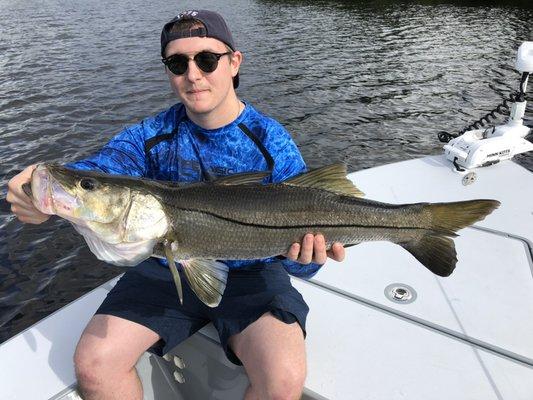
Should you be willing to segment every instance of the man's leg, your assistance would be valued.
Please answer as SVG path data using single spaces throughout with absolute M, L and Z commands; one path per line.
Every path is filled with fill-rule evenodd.
M 240 333 L 233 336 L 229 339 L 229 344 L 234 352 L 243 364 L 251 383 L 245 396 L 245 400 L 266 399 L 300 399 L 306 375 L 306 361 L 304 337 L 302 330 L 298 322 L 287 324 L 279 320 L 270 313 L 266 313 Z
M 78 344 L 74 358 L 76 373 L 80 390 L 84 400 L 112 400 L 117 399 L 142 400 L 142 387 L 135 369 L 135 364 L 143 352 L 159 340 L 158 334 L 142 325 L 118 317 L 107 315 L 95 315 L 86 327 Z

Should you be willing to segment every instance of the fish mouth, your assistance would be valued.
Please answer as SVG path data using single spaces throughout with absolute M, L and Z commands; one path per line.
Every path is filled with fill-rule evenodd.
M 31 183 L 25 183 L 23 184 L 22 185 L 22 189 L 25 194 L 31 199 L 33 198 L 32 190 L 31 187 Z
M 80 205 L 76 196 L 71 195 L 53 175 L 53 167 L 40 164 L 34 170 L 32 174 L 31 186 L 23 189 L 27 195 L 29 191 L 36 207 L 43 213 L 51 215 L 55 214 L 67 219 L 71 220 L 75 217 L 74 212 L 78 209 Z
M 47 169 L 43 164 L 39 164 L 33 171 L 32 174 L 30 190 L 34 205 L 40 212 L 51 215 L 55 214 L 53 205 L 53 201 L 49 187 L 50 180 L 50 176 Z

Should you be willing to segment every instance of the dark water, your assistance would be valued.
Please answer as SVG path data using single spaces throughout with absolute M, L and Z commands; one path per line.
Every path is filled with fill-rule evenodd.
M 519 75 L 513 68 L 517 48 L 523 40 L 533 40 L 533 11 L 526 1 L 469 3 L 360 1 L 262 1 L 242 0 L 227 2 L 213 1 L 179 2 L 179 10 L 195 7 L 215 9 L 224 14 L 245 57 L 238 95 L 282 122 L 292 133 L 311 168 L 335 161 L 345 162 L 352 171 L 442 151 L 435 134 L 443 129 L 454 133 L 495 106 L 518 87 Z M 115 1 L 5 1 L 0 4 L 0 172 L 3 191 L 0 206 L 0 342 L 123 271 L 96 261 L 68 224 L 55 218 L 39 226 L 21 224 L 11 215 L 4 199 L 7 180 L 30 163 L 49 161 L 68 161 L 86 156 L 127 125 L 170 106 L 174 101 L 159 60 L 159 36 L 162 25 L 179 11 L 173 2 Z M 518 157 L 520 163 L 533 170 L 533 154 Z M 526 124 L 533 125 L 533 103 L 528 104 Z

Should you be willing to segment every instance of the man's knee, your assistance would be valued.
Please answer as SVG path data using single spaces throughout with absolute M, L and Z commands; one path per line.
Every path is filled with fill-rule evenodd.
M 77 347 L 74 358 L 75 369 L 79 384 L 83 391 L 96 393 L 108 389 L 110 385 L 115 386 L 117 382 L 128 382 L 127 385 L 135 385 L 135 364 L 144 351 L 161 339 L 157 333 L 142 325 L 125 319 L 109 315 L 102 315 L 98 314 L 93 317 L 84 331 Z
M 106 378 L 110 376 L 109 371 L 115 369 L 116 365 L 116 356 L 113 358 L 112 350 L 104 343 L 97 343 L 86 340 L 83 337 L 78 344 L 74 356 L 75 373 L 80 386 L 89 389 L 99 387 Z
M 303 389 L 306 377 L 306 370 L 305 365 L 289 365 L 281 366 L 276 371 L 266 382 L 266 386 L 264 389 L 267 398 L 274 400 L 289 400 L 300 399 Z

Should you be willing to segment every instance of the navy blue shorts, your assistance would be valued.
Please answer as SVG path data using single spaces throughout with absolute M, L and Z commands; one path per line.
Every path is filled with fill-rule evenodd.
M 308 311 L 308 307 L 301 295 L 291 284 L 288 274 L 280 263 L 259 264 L 230 270 L 224 295 L 218 307 L 211 308 L 203 304 L 191 290 L 182 274 L 184 305 L 180 305 L 176 288 L 169 269 L 152 258 L 126 272 L 110 292 L 96 313 L 116 316 L 144 325 L 158 334 L 162 339 L 149 350 L 158 355 L 163 355 L 211 321 L 218 332 L 222 346 L 229 360 L 238 365 L 243 365 L 227 344 L 230 337 L 242 331 L 266 312 L 271 312 L 275 317 L 288 324 L 298 322 L 305 336 L 305 324 Z

